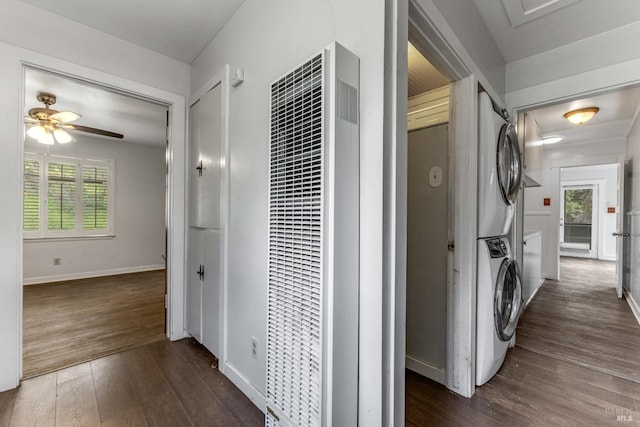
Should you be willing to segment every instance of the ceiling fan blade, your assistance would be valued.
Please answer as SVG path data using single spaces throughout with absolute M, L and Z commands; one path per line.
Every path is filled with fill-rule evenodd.
M 64 111 L 60 112 L 57 112 L 53 114 L 50 115 L 49 118 L 61 123 L 66 123 L 74 121 L 81 117 L 82 116 L 78 114 L 70 111 Z
M 24 117 L 25 123 L 30 124 L 35 124 L 40 122 L 41 121 L 37 119 L 29 116 L 26 116 Z
M 99 135 L 115 138 L 122 139 L 123 135 L 118 133 L 90 127 L 74 124 L 72 125 L 65 125 L 64 128 Z

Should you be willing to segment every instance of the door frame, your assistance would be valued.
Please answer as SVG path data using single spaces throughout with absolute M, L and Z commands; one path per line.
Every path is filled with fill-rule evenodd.
M 410 34 L 412 43 L 427 57 L 437 69 L 451 79 L 450 147 L 455 155 L 453 178 L 455 206 L 462 207 L 455 210 L 453 233 L 455 237 L 455 250 L 450 256 L 455 272 L 448 282 L 447 297 L 448 327 L 447 334 L 447 386 L 463 396 L 470 397 L 475 391 L 475 336 L 477 239 L 477 93 L 479 80 L 494 99 L 501 99 L 448 24 L 432 0 L 392 1 L 387 4 L 387 36 L 385 42 L 385 73 L 384 150 L 383 181 L 385 190 L 383 219 L 383 290 L 380 296 L 383 315 L 381 326 L 381 359 L 361 350 L 360 371 L 366 373 L 376 369 L 373 365 L 381 362 L 382 374 L 378 382 L 383 394 L 374 397 L 376 390 L 371 381 L 360 374 L 360 402 L 379 401 L 379 408 L 359 405 L 360 422 L 367 425 L 405 425 L 406 271 L 407 131 L 407 44 Z M 369 348 L 372 344 L 361 339 L 361 348 Z
M 25 103 L 25 73 L 27 68 L 43 71 L 101 86 L 127 95 L 166 105 L 169 111 L 167 159 L 168 175 L 168 184 L 166 198 L 167 250 L 167 311 L 168 315 L 165 334 L 171 341 L 185 338 L 184 317 L 184 248 L 185 164 L 185 151 L 186 101 L 184 96 L 153 87 L 142 83 L 69 62 L 26 50 L 20 50 L 17 55 L 18 65 L 20 69 L 20 85 L 18 89 L 18 107 L 21 113 Z M 22 215 L 20 215 L 16 246 L 18 262 L 17 270 L 17 323 L 18 327 L 16 384 L 19 384 L 23 369 L 22 363 L 23 299 L 22 295 L 23 269 L 23 246 Z M 17 148 L 18 154 L 16 159 L 18 171 L 23 171 L 25 130 L 21 120 L 19 124 L 21 130 Z M 18 173 L 17 187 L 22 189 L 23 183 L 22 173 Z M 20 212 L 22 212 L 23 198 L 22 191 L 18 191 Z
M 563 255 L 596 259 L 600 259 L 604 243 L 602 238 L 603 236 L 601 224 L 601 218 L 604 214 L 603 209 L 604 205 L 604 201 L 600 196 L 604 180 L 594 179 L 595 180 L 563 181 L 560 182 L 560 196 L 559 200 L 560 208 L 560 217 L 559 226 L 562 231 L 559 230 L 559 243 L 563 243 L 564 217 L 564 208 L 565 206 L 564 193 L 567 189 L 592 189 L 592 207 L 591 211 L 592 223 L 590 249 L 587 256 L 577 253 L 576 254 L 566 253 Z M 563 256 L 561 247 L 559 250 L 559 256 Z

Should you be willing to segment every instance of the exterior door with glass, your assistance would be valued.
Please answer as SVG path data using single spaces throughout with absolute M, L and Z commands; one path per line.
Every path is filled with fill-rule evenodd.
M 560 228 L 560 255 L 593 258 L 598 258 L 598 220 L 597 216 L 598 196 L 598 186 L 594 184 L 586 185 L 562 185 Z

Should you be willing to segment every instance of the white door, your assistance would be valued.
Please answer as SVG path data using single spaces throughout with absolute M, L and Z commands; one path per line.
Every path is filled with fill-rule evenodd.
M 222 129 L 221 125 L 222 93 L 220 84 L 207 92 L 190 108 L 190 122 L 189 173 L 189 201 L 190 205 L 189 226 L 218 229 L 220 225 L 220 168 Z
M 597 258 L 598 250 L 598 186 L 593 184 L 586 185 L 561 185 L 560 228 L 559 235 L 560 241 L 560 254 L 568 256 Z
M 203 236 L 202 241 L 202 257 L 203 261 L 202 278 L 202 344 L 217 357 L 221 356 L 220 351 L 221 324 L 222 326 L 221 313 L 222 306 L 221 299 L 220 240 L 220 235 L 219 231 L 213 230 L 200 230 Z
M 625 169 L 624 158 L 620 158 L 618 165 L 618 204 L 616 214 L 616 231 L 613 235 L 617 236 L 616 247 L 616 291 L 618 298 L 622 298 L 625 270 L 625 255 L 624 251 L 625 247 L 625 238 L 629 238 L 629 230 L 624 230 L 625 220 Z
M 202 255 L 203 245 L 203 230 L 189 227 L 188 235 L 187 260 L 186 266 L 187 270 L 186 296 L 187 308 L 186 312 L 187 318 L 187 330 L 191 336 L 201 343 L 202 339 L 202 279 L 203 259 Z

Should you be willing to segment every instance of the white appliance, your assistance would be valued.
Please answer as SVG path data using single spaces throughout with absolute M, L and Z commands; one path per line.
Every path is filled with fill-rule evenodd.
M 266 408 L 266 426 L 357 426 L 358 393 L 359 189 L 359 59 L 339 44 L 333 44 L 271 85 L 270 176 L 269 184 L 268 295 Z
M 496 374 L 503 362 L 512 339 L 522 310 L 523 304 L 521 277 L 517 262 L 511 258 L 509 242 L 506 237 L 478 239 L 478 271 L 476 357 L 476 385 L 483 385 Z
M 478 175 L 478 237 L 493 237 L 506 235 L 509 231 L 514 215 L 514 206 L 520 186 L 522 171 L 520 152 L 515 127 L 506 121 L 506 114 L 496 106 L 486 92 L 481 92 L 479 96 L 479 152 Z

